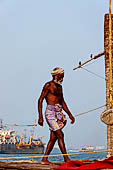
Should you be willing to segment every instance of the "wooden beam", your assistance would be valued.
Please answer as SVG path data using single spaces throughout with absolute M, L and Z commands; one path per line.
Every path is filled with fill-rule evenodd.
M 105 54 L 103 53 L 105 52 L 103 52 L 99 54 L 86 61 L 73 69 L 74 70 L 75 70 L 81 67 L 89 62 L 94 59 L 96 59 Z

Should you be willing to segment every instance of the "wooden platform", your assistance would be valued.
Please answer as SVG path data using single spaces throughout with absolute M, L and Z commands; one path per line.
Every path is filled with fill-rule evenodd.
M 0 161 L 0 170 L 21 170 L 19 169 L 23 170 L 21 169 L 26 170 L 54 170 L 53 166 L 54 167 L 56 167 L 62 164 L 64 162 L 54 163 L 54 165 L 41 165 L 40 163 L 34 162 L 24 162 L 26 161 L 22 162 L 23 161 L 19 162 L 12 162 L 6 161 L 8 162 Z
M 62 164 L 64 162 L 59 162 L 53 164 L 55 165 L 41 165 L 40 163 L 29 161 L 30 162 L 26 161 L 28 162 L 22 161 L 18 162 L 0 161 L 0 170 L 55 170 L 54 167 L 56 167 Z M 100 169 L 103 170 L 113 170 L 113 169 L 108 169 L 109 168 L 105 169 Z

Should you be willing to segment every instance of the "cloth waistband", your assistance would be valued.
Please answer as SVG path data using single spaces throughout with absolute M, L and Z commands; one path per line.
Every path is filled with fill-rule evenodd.
M 62 105 L 58 104 L 54 105 L 56 106 L 52 105 L 47 105 L 46 109 L 53 111 L 62 111 Z

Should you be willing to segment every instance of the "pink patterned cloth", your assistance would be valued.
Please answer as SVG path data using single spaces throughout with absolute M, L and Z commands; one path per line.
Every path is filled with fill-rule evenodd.
M 56 106 L 51 105 L 47 105 L 45 113 L 45 117 L 50 129 L 50 130 L 55 131 L 61 129 L 65 126 L 67 121 L 65 116 L 62 112 L 62 106 L 59 104 L 54 105 Z

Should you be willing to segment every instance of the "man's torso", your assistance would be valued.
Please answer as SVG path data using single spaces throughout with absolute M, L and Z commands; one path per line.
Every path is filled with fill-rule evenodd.
M 63 97 L 62 90 L 62 86 L 58 84 L 53 81 L 51 81 L 47 83 L 49 83 L 49 85 L 48 92 L 45 98 L 47 103 L 47 104 L 52 105 L 58 104 L 56 103 L 62 104 Z

